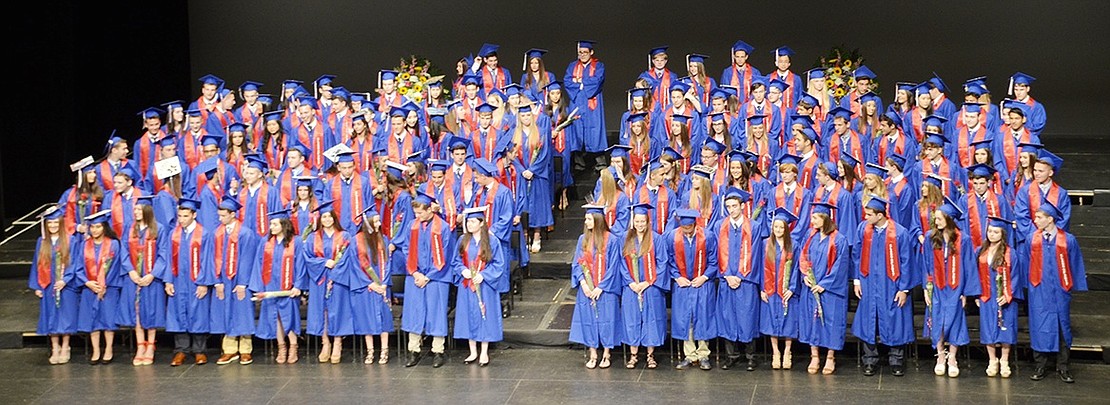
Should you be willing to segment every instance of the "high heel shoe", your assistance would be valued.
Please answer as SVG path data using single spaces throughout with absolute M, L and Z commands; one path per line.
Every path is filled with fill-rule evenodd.
M 366 355 L 364 359 L 364 364 L 373 364 L 374 362 L 373 352 L 373 348 L 368 348 L 367 351 Z
M 479 364 L 478 362 L 479 367 L 486 367 L 490 364 L 490 360 L 487 355 L 485 360 L 483 362 L 480 358 L 479 360 Z
M 154 365 L 155 350 L 156 350 L 155 344 L 155 340 L 146 342 L 147 349 L 147 353 L 144 359 L 143 365 Z
M 285 364 L 287 359 L 287 345 L 280 343 L 279 342 L 278 346 L 276 358 L 275 362 L 278 364 Z
M 822 375 L 832 375 L 835 371 L 835 359 L 831 357 L 826 358 L 826 362 L 825 366 L 822 371 Z
M 132 366 L 140 366 L 144 364 L 145 358 L 145 350 L 146 342 L 137 342 L 136 345 L 137 347 L 135 356 L 133 357 Z
M 388 363 L 389 361 L 389 350 L 387 349 L 382 349 L 380 355 L 378 362 L 379 365 L 384 365 Z
M 811 361 L 807 368 L 807 374 L 817 374 L 820 369 L 820 356 L 811 356 Z
M 986 375 L 989 377 L 994 377 L 998 375 L 999 369 L 999 360 L 995 359 L 990 360 L 986 369 Z
M 342 351 L 342 345 L 333 345 L 330 358 L 330 364 L 337 364 L 341 363 Z
M 780 369 L 781 367 L 781 355 L 778 353 L 773 353 L 772 356 L 772 361 L 771 368 L 774 369 Z
M 96 355 L 90 357 L 88 363 L 90 365 L 98 365 L 100 364 L 101 356 L 98 352 Z
M 791 369 L 792 367 L 792 353 L 788 351 L 787 351 L 783 354 L 782 365 L 782 369 L 787 370 Z
M 472 354 L 463 361 L 464 365 L 469 365 L 473 363 L 478 359 L 478 355 L 476 354 Z
M 58 360 L 58 364 L 66 364 L 70 361 L 71 357 L 71 348 L 67 347 L 66 347 L 62 349 L 61 348 L 61 353 L 59 358 Z
M 944 376 L 946 373 L 946 363 L 947 355 L 939 354 L 937 358 L 937 362 L 934 368 L 934 374 L 937 376 Z
M 955 357 L 950 355 L 947 363 L 948 367 L 948 377 L 953 378 L 957 378 L 960 374 L 960 370 Z
M 999 375 L 1003 378 L 1010 378 L 1012 371 L 1009 364 L 1007 360 L 1001 360 L 999 366 L 1000 370 L 999 371 Z
M 318 356 L 318 363 L 325 363 L 329 362 L 332 348 L 330 343 L 323 345 Z
M 291 342 L 289 345 L 289 349 L 288 356 L 286 362 L 288 364 L 292 364 L 297 363 L 299 359 L 298 348 L 298 344 Z
M 49 364 L 54 365 L 58 364 L 61 349 L 57 348 L 52 348 L 51 354 L 48 360 Z

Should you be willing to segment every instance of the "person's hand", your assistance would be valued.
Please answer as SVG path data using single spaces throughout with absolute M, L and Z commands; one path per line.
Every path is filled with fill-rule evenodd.
M 297 297 L 301 296 L 302 292 L 300 289 L 296 288 L 292 288 L 290 291 L 292 292 L 292 296 L 290 297 Z
M 708 281 L 707 277 L 703 275 L 704 276 L 699 276 L 694 279 L 691 281 L 691 285 L 696 288 L 698 288 L 705 284 L 704 283 Z
M 760 291 L 760 298 L 764 303 L 768 303 L 769 302 L 769 298 L 768 294 L 764 291 Z
M 165 283 L 164 289 L 167 295 L 171 297 L 175 296 L 175 291 L 173 283 Z
M 335 260 L 329 259 L 325 262 L 324 267 L 328 269 L 333 269 L 336 263 Z
M 534 174 L 529 170 L 525 170 L 522 174 L 525 179 L 530 180 L 533 178 Z
M 793 296 L 793 292 L 791 290 L 787 290 L 783 295 L 783 300 L 784 302 L 788 300 Z
M 197 286 L 195 297 L 198 299 L 202 299 L 207 295 L 208 291 L 208 287 L 206 286 Z
M 1010 301 L 1003 295 L 999 295 L 996 299 L 996 301 L 999 307 L 1003 306 L 1009 303 Z
M 225 296 L 224 285 L 222 284 L 216 284 L 215 286 L 215 290 L 217 299 L 221 300 L 225 300 Z
M 518 216 L 514 216 L 513 221 L 513 225 L 519 225 L 520 223 L 521 218 L 518 214 Z
M 54 289 L 56 292 L 61 290 L 65 287 L 66 283 L 62 280 L 57 280 L 54 285 Z
M 396 250 L 396 246 L 395 245 L 391 243 L 389 246 L 389 251 L 391 254 Z
M 728 285 L 730 289 L 735 289 L 739 288 L 742 283 L 742 279 L 740 277 L 734 276 L 726 276 L 725 278 Z
M 421 273 L 417 272 L 413 274 L 414 280 L 414 284 L 419 288 L 423 288 L 427 285 L 430 280 L 427 276 Z
M 687 278 L 683 277 L 679 277 L 675 279 L 676 284 L 680 287 L 688 287 L 692 284 L 691 283 Z
M 148 274 L 143 276 L 140 278 L 140 284 L 138 284 L 142 287 L 146 287 L 150 285 L 153 281 L 154 280 L 154 276 L 152 274 Z
M 35 295 L 39 298 L 43 298 L 44 294 L 42 290 L 34 290 Z
M 233 291 L 236 295 L 236 299 L 240 301 L 244 300 L 246 297 L 246 286 L 241 285 L 234 287 Z
M 139 285 L 140 285 L 140 277 L 139 277 L 137 272 L 133 271 L 132 272 L 128 272 L 128 275 L 130 279 L 134 284 Z
M 926 304 L 927 307 L 931 307 L 932 305 L 932 297 L 930 296 L 931 295 L 927 293 L 925 294 L 924 295 L 924 300 Z
M 896 295 L 895 298 L 896 304 L 897 302 L 898 307 L 902 307 L 906 304 L 907 300 L 907 293 L 903 291 L 899 291 Z
M 478 273 L 473 276 L 472 281 L 476 284 L 481 284 L 484 280 L 484 278 L 481 273 Z
M 962 296 L 962 295 L 960 296 L 961 308 L 966 307 L 966 296 Z
M 854 291 L 857 298 L 858 299 L 862 299 L 862 294 L 861 285 L 857 284 L 855 285 L 854 286 Z
M 811 291 L 812 291 L 816 293 L 823 293 L 826 289 L 818 284 L 815 284 L 810 287 Z

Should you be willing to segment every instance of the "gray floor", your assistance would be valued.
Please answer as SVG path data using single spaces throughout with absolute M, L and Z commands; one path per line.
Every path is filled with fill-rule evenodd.
M 764 403 L 768 401 L 798 403 L 885 403 L 897 398 L 899 403 L 938 403 L 951 400 L 966 403 L 1103 403 L 1110 392 L 1110 365 L 1073 364 L 1077 384 L 1066 385 L 1054 377 L 1038 382 L 1027 380 L 1028 364 L 1022 363 L 1012 379 L 987 378 L 979 361 L 963 365 L 963 375 L 957 379 L 933 376 L 927 361 L 900 378 L 885 373 L 868 378 L 860 374 L 851 358 L 841 359 L 835 376 L 806 375 L 804 358 L 793 371 L 770 370 L 763 366 L 755 372 L 736 370 L 674 370 L 666 359 L 657 370 L 615 368 L 591 370 L 582 368 L 582 351 L 562 349 L 511 349 L 494 352 L 489 368 L 461 364 L 466 352 L 452 352 L 448 366 L 434 370 L 427 359 L 417 367 L 405 369 L 397 359 L 385 366 L 346 362 L 337 365 L 303 362 L 293 365 L 278 365 L 266 358 L 248 366 L 187 365 L 175 368 L 167 365 L 168 353 L 159 352 L 158 365 L 135 367 L 125 362 L 95 366 L 85 365 L 76 354 L 72 364 L 57 366 L 46 365 L 46 348 L 0 350 L 0 392 L 4 393 L 3 403 L 147 403 L 171 399 L 178 403 L 300 403 L 304 402 L 347 403 L 383 402 L 388 403 L 551 404 L 587 401 L 608 404 L 674 403 L 686 400 L 701 403 Z

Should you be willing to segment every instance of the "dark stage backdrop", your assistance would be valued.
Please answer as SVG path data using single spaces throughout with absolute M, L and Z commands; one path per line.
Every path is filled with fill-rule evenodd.
M 765 72 L 773 67 L 771 51 L 782 44 L 797 50 L 793 70 L 801 73 L 836 44 L 859 49 L 877 75 L 886 102 L 896 81 L 925 81 L 935 70 L 954 88 L 968 78 L 986 74 L 997 100 L 1004 94 L 1008 76 L 1019 69 L 1038 78 L 1032 94 L 1047 105 L 1050 136 L 1102 133 L 1096 117 L 1109 106 L 1110 76 L 1103 73 L 1110 60 L 1104 41 L 1110 37 L 1110 1 L 986 1 L 885 2 L 875 1 L 773 2 L 731 1 L 693 2 L 599 1 L 529 2 L 498 0 L 474 2 L 413 1 L 395 2 L 372 1 L 208 0 L 172 0 L 129 5 L 95 3 L 109 18 L 91 19 L 92 4 L 33 5 L 40 12 L 15 14 L 16 23 L 5 28 L 15 39 L 20 74 L 9 79 L 16 86 L 4 102 L 15 103 L 2 123 L 3 206 L 9 219 L 56 196 L 72 180 L 65 165 L 90 153 L 99 154 L 110 130 L 117 127 L 130 140 L 139 134 L 138 110 L 173 99 L 194 99 L 199 93 L 198 76 L 212 72 L 235 86 L 248 79 L 265 83 L 264 92 L 277 92 L 283 79 L 311 81 L 322 73 L 336 74 L 338 83 L 356 91 L 372 91 L 377 70 L 396 66 L 399 59 L 414 53 L 429 58 L 453 78 L 454 62 L 488 42 L 501 44 L 500 60 L 519 78 L 523 51 L 533 47 L 548 48 L 547 68 L 561 78 L 574 53 L 576 39 L 598 40 L 597 55 L 607 66 L 606 111 L 612 129 L 623 108 L 624 92 L 646 64 L 645 51 L 656 45 L 671 45 L 671 69 L 683 71 L 683 55 L 694 52 L 710 55 L 706 68 L 716 78 L 729 62 L 729 47 L 740 38 L 757 48 L 750 62 Z

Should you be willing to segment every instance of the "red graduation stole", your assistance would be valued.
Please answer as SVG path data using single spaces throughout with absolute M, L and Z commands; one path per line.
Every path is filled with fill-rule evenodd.
M 817 164 L 817 158 L 815 153 L 807 161 L 803 166 L 799 167 L 799 175 L 798 181 L 802 187 L 809 189 L 813 183 L 813 177 L 814 169 Z
M 1017 169 L 1019 164 L 1018 149 L 1018 143 L 1029 143 L 1031 139 L 1031 132 L 1026 128 L 1022 126 L 1020 140 L 1015 141 L 1011 130 L 1007 127 L 1002 127 L 999 131 L 999 135 L 1002 139 L 1003 143 L 1003 154 L 1007 170 L 1012 172 Z
M 189 242 L 190 274 L 191 280 L 195 282 L 199 276 L 203 230 L 201 224 L 194 222 L 195 226 Z M 175 277 L 179 275 L 179 256 L 181 241 L 184 230 L 182 226 L 178 223 L 172 235 L 172 270 Z
M 915 109 L 907 113 L 911 116 L 912 128 L 916 139 L 918 143 L 922 142 L 924 138 L 924 111 L 919 111 Z
M 809 258 L 810 245 L 813 240 L 818 234 L 821 231 L 813 230 L 807 240 L 803 248 L 803 253 L 801 257 L 800 270 L 806 275 L 810 274 L 812 268 L 812 264 Z M 830 274 L 837 254 L 835 239 L 837 232 L 835 230 L 826 237 L 829 238 L 829 242 L 826 257 L 827 255 L 826 275 Z
M 641 169 L 643 169 L 644 165 L 650 158 L 650 149 L 651 141 L 649 136 L 643 136 L 641 140 L 637 140 L 634 136 L 631 140 L 632 151 L 629 152 L 630 160 L 631 173 L 640 173 Z M 644 129 L 645 133 L 648 129 L 645 123 Z
M 51 248 L 52 254 L 45 258 L 40 258 L 37 265 L 37 282 L 41 289 L 45 289 L 49 286 L 54 270 L 54 265 L 64 265 L 61 263 L 54 263 L 54 258 L 59 257 L 60 259 L 61 250 L 59 244 L 52 244 Z M 49 243 L 49 236 L 44 236 L 42 239 L 42 244 Z M 60 234 L 59 238 L 66 237 L 66 236 Z
M 960 263 L 961 247 L 959 231 L 957 229 L 952 241 L 947 242 L 948 245 L 953 245 L 946 249 L 942 247 L 941 249 L 933 248 L 933 268 L 934 276 L 937 286 L 942 289 L 947 288 L 954 290 L 959 287 L 960 281 Z M 948 256 L 943 255 L 947 249 Z
M 784 283 L 785 271 L 785 264 L 793 259 L 792 252 L 784 251 L 781 252 L 781 260 L 779 260 L 778 248 L 775 255 L 765 255 L 763 274 L 763 291 L 768 294 L 775 293 L 782 298 L 786 290 Z M 789 234 L 785 236 L 789 239 Z M 769 239 L 767 243 L 772 243 Z
M 553 145 L 556 151 L 560 153 L 564 152 L 566 148 L 566 128 L 560 129 L 556 131 L 557 123 L 555 119 L 552 119 L 552 129 Z M 557 114 L 553 114 L 554 118 L 560 116 L 556 113 Z
M 257 229 L 261 236 L 267 228 L 267 222 L 266 218 L 268 213 L 267 200 L 269 193 L 269 184 L 265 181 L 261 181 L 261 186 L 256 192 L 257 199 L 256 202 L 256 211 Z M 239 201 L 242 206 L 246 207 L 249 196 L 249 186 L 244 184 L 239 195 Z M 240 210 L 239 219 L 241 222 L 245 214 L 243 210 Z
M 849 142 L 849 146 L 851 150 L 846 152 L 861 162 L 866 162 L 862 155 L 862 148 L 859 134 L 854 129 L 848 129 Z M 834 138 L 829 141 L 829 154 L 830 158 L 835 156 L 837 160 L 840 160 L 841 152 L 841 145 L 840 136 L 833 134 Z M 859 178 L 862 179 L 862 164 L 856 166 L 855 171 Z
M 213 112 L 221 124 L 221 128 L 227 128 L 230 122 L 234 120 L 231 111 L 221 111 L 217 110 L 213 110 Z
M 1012 262 L 1011 257 L 1012 249 L 1007 248 L 1004 261 L 1003 263 L 994 263 L 993 270 L 999 273 L 1003 274 L 1004 284 L 1004 290 L 999 293 L 1006 297 L 1007 301 L 1011 301 L 1013 295 L 1012 272 Z M 980 254 L 978 258 L 978 270 L 980 281 L 982 287 L 981 300 L 985 301 L 991 298 L 991 290 L 990 286 L 995 282 L 991 274 L 992 266 L 988 265 L 987 254 Z
M 740 93 L 738 96 L 740 101 L 743 102 L 747 101 L 747 95 L 749 88 L 749 86 L 752 82 L 753 69 L 746 63 L 742 66 L 743 72 L 741 73 L 734 62 L 730 66 L 732 74 L 730 78 L 730 85 L 739 89 Z
M 977 248 L 982 245 L 984 233 L 981 225 L 983 216 L 979 212 L 980 199 L 973 193 L 969 196 L 968 207 L 969 232 L 970 230 L 973 245 Z M 1000 209 L 997 195 L 989 189 L 986 194 L 986 198 L 983 202 L 986 206 L 986 215 L 1000 217 Z
M 364 238 L 360 237 L 355 237 L 358 250 L 357 258 L 361 267 L 365 273 L 373 279 L 372 273 L 373 269 L 369 254 L 370 248 Z M 376 249 L 375 258 L 378 264 L 379 273 L 377 278 L 380 280 L 385 280 L 388 270 L 384 249 Z
M 332 112 L 328 117 L 329 127 L 337 129 L 340 131 L 340 136 L 339 141 L 342 143 L 346 143 L 351 139 L 351 135 L 353 131 L 353 121 L 351 117 L 352 115 L 351 111 L 347 111 L 343 118 L 339 118 L 337 112 Z
M 1041 195 L 1039 184 L 1041 183 L 1034 181 L 1030 183 L 1027 191 L 1029 204 L 1030 219 L 1033 219 L 1041 204 L 1042 198 L 1050 201 L 1054 204 L 1059 203 L 1059 198 L 1060 188 L 1057 183 L 1052 182 L 1047 195 Z
M 888 222 L 885 232 L 885 250 L 887 274 L 891 281 L 897 281 L 900 275 L 900 265 L 896 235 L 896 225 L 892 222 Z M 871 244 L 874 231 L 874 226 L 866 226 L 864 230 L 862 245 L 860 264 L 860 272 L 865 277 L 869 276 L 870 268 L 870 258 Z
M 793 87 L 794 85 L 794 80 L 795 74 L 789 70 L 785 75 L 780 75 L 778 70 L 776 68 L 770 76 L 773 79 L 777 78 Z M 789 87 L 787 90 L 782 92 L 781 100 L 785 108 L 793 108 L 795 105 L 793 98 L 794 91 Z
M 886 139 L 886 136 L 882 136 L 879 141 L 879 145 L 878 158 L 877 162 L 881 165 L 885 164 L 886 160 L 891 154 L 889 149 L 891 146 L 890 142 Z M 906 137 L 901 129 L 894 129 L 897 133 L 896 139 L 893 146 L 893 154 L 904 155 L 906 149 L 905 145 Z
M 752 142 L 752 148 L 748 150 L 750 151 L 758 156 L 757 165 L 761 173 L 768 173 L 771 166 L 771 160 L 769 142 L 766 135 L 760 140 Z
M 646 281 L 649 285 L 654 284 L 657 278 L 656 269 L 655 256 L 653 248 L 653 235 L 649 234 L 644 237 L 643 244 L 638 246 L 639 257 L 624 256 L 629 273 L 633 280 Z M 637 268 L 642 272 L 643 276 L 639 278 L 636 272 Z M 638 262 L 638 267 L 634 267 L 634 260 Z
M 1062 229 L 1057 229 L 1055 239 L 1055 253 L 1061 286 L 1066 291 L 1070 291 L 1073 285 L 1066 234 Z M 1039 286 L 1042 280 L 1043 270 L 1043 248 L 1044 239 L 1035 232 L 1031 239 L 1031 256 L 1030 260 L 1029 281 L 1035 287 Z
M 500 66 L 496 68 L 498 74 L 495 80 L 489 69 L 485 68 L 480 69 L 482 74 L 483 91 L 487 94 L 494 89 L 500 89 L 505 86 L 506 75 L 508 75 L 507 70 Z
M 603 279 L 606 271 L 606 257 L 609 234 L 607 232 L 600 248 L 594 245 L 592 241 L 587 243 L 587 245 L 583 250 L 581 257 L 579 259 L 579 264 L 588 270 L 594 288 L 599 288 L 600 281 Z
M 791 211 L 795 216 L 799 216 L 803 204 L 804 190 L 802 189 L 803 185 L 799 185 L 796 181 L 794 190 L 791 196 L 793 202 Z M 775 187 L 775 206 L 785 208 L 789 206 L 786 204 L 785 183 L 781 183 Z
M 958 134 L 958 155 L 960 163 L 964 167 L 968 167 L 974 164 L 974 154 L 976 149 L 970 145 L 971 143 L 981 141 L 986 138 L 986 131 L 984 126 L 980 125 L 974 134 L 967 134 L 968 128 L 961 128 Z
M 940 158 L 939 171 L 935 172 L 933 171 L 931 162 L 923 160 L 921 162 L 921 168 L 922 180 L 930 173 L 948 179 L 954 179 L 951 174 L 951 164 L 946 157 L 942 155 Z M 942 193 L 946 195 L 950 195 L 950 189 L 949 189 L 951 181 L 943 181 L 941 187 Z
M 930 216 L 937 208 L 935 204 L 929 204 L 928 210 L 922 210 L 918 209 L 918 215 L 920 222 L 922 230 L 926 230 L 931 227 L 930 220 Z
M 658 100 L 661 102 L 669 102 L 669 95 L 671 83 L 671 70 L 664 68 L 661 75 L 657 76 L 658 83 L 653 92 L 653 100 Z M 654 77 L 655 69 L 652 67 L 648 69 Z
M 125 220 L 123 209 L 123 194 L 119 193 L 115 193 L 111 203 L 111 224 L 113 231 L 115 231 L 117 235 L 124 235 L 124 218 Z M 132 191 L 133 199 L 138 190 L 133 187 Z
M 113 182 L 114 182 L 113 178 L 116 172 L 107 160 L 102 160 L 98 165 L 98 178 L 101 183 L 102 188 L 105 190 L 112 190 L 114 185 Z M 121 168 L 126 163 L 126 159 L 121 159 L 119 163 Z
M 481 205 L 486 205 L 485 214 L 487 224 L 491 223 L 493 215 L 493 205 L 496 194 L 501 184 L 493 181 L 491 186 L 488 190 L 480 185 L 478 191 L 480 199 L 476 199 L 476 201 L 481 201 Z
M 281 261 L 280 290 L 289 290 L 293 288 L 294 246 L 292 243 L 283 249 Z M 262 267 L 262 279 L 264 285 L 268 285 L 272 278 L 273 256 L 273 252 L 277 239 L 271 236 L 264 245 L 264 251 Z
M 215 268 L 216 276 L 220 277 L 224 262 L 224 239 L 228 238 L 227 247 L 227 269 L 226 274 L 228 279 L 233 279 L 236 275 L 239 267 L 238 263 L 239 255 L 238 249 L 240 236 L 241 232 L 233 231 L 231 235 L 227 235 L 227 225 L 221 225 L 217 231 L 217 235 L 215 239 Z
M 851 111 L 851 117 L 854 118 L 858 117 L 861 113 L 862 107 L 862 103 L 858 101 L 858 98 L 863 95 L 859 93 L 858 90 L 854 90 L 847 96 L 849 99 L 849 108 Z
M 86 276 L 88 280 L 94 280 L 102 286 L 106 286 L 105 282 L 106 274 L 108 270 L 106 265 L 114 258 L 108 238 L 102 238 L 101 248 L 102 252 L 97 252 L 94 246 L 94 239 L 90 237 L 85 242 L 84 251 L 84 256 Z
M 279 196 L 283 205 L 287 204 L 292 201 L 294 196 L 293 185 L 294 182 L 291 170 L 283 170 L 278 176 L 275 184 L 279 186 Z
M 829 203 L 835 205 L 838 200 L 839 194 L 843 187 L 839 182 L 834 182 L 833 190 L 828 192 L 828 194 L 826 197 L 826 190 L 824 186 L 818 185 L 818 187 L 814 197 L 814 201 Z
M 297 125 L 298 140 L 304 145 L 311 145 L 312 155 L 305 158 L 309 168 L 317 168 L 324 169 L 325 163 L 323 154 L 324 148 L 324 135 L 322 123 L 317 119 L 311 134 L 304 125 Z
M 350 191 L 351 213 L 352 217 L 358 215 L 363 212 L 364 206 L 362 188 L 363 184 L 360 175 L 354 174 L 351 178 Z M 343 193 L 343 185 L 344 181 L 341 177 L 337 176 L 332 181 L 330 185 L 330 192 L 333 203 L 334 211 L 338 213 L 342 213 L 342 208 L 344 201 L 342 197 Z
M 444 175 L 445 181 L 441 189 L 443 197 L 437 199 L 443 211 L 449 226 L 453 228 L 458 214 L 452 189 L 448 186 L 447 182 L 452 176 L 451 172 Z M 432 182 L 426 183 L 424 192 L 429 195 L 436 196 L 441 193 L 438 193 L 435 186 Z
M 672 242 L 674 247 L 676 264 L 681 276 L 688 279 L 692 279 L 703 275 L 706 269 L 706 261 L 705 252 L 706 240 L 703 228 L 698 228 L 694 233 L 696 255 L 692 277 L 688 271 L 686 261 L 686 250 L 683 232 L 675 232 L 674 238 Z
M 437 271 L 442 270 L 445 263 L 444 247 L 442 242 L 443 222 L 433 217 L 429 222 L 431 222 L 431 253 L 433 261 L 433 265 Z M 419 240 L 421 223 L 413 223 L 410 230 L 409 249 L 407 257 L 406 266 L 407 270 L 410 275 L 418 271 L 418 255 L 422 255 L 427 253 L 420 251 Z
M 138 233 L 130 237 L 128 243 L 129 253 L 134 267 L 140 275 L 144 275 L 151 274 L 155 261 L 156 256 L 155 251 L 156 243 L 156 239 L 147 237 L 146 234 L 150 232 L 150 228 L 146 228 L 142 233 Z M 142 254 L 142 263 L 139 260 L 140 251 Z
M 580 82 L 583 77 L 583 72 L 586 65 L 579 61 L 574 67 L 572 77 Z M 588 76 L 592 77 L 596 74 L 597 59 L 592 57 L 589 63 L 589 69 Z M 588 106 L 589 110 L 596 110 L 598 106 L 598 101 L 596 96 L 588 99 Z
M 657 199 L 654 210 L 656 218 L 652 221 L 655 225 L 656 232 L 662 233 L 666 223 L 666 216 L 669 206 L 667 189 L 661 185 L 657 187 Z M 650 191 L 646 182 L 640 189 L 638 200 L 639 203 L 651 203 Z
M 140 173 L 144 174 L 147 173 L 151 163 L 158 154 L 160 154 L 161 147 L 154 142 L 166 136 L 165 131 L 160 129 L 159 132 L 153 136 L 148 132 L 144 133 L 141 137 L 138 143 L 138 160 Z
M 403 137 L 402 144 L 398 145 L 395 135 L 391 134 L 388 138 L 387 145 L 389 159 L 398 162 L 402 162 L 406 161 L 409 155 L 413 153 L 413 147 L 412 140 L 414 135 L 410 133 L 406 133 Z
M 479 257 L 475 257 L 475 261 L 471 261 L 469 253 L 469 249 L 461 253 L 464 264 L 466 268 L 478 273 L 483 272 L 487 263 Z M 463 278 L 463 287 L 467 289 L 472 289 L 472 279 Z
M 191 168 L 193 168 L 203 160 L 203 153 L 201 149 L 200 141 L 203 136 L 208 134 L 207 133 L 202 126 L 197 133 L 189 133 L 179 137 L 180 143 L 182 144 L 184 151 L 184 159 L 187 165 Z
M 751 261 L 752 257 L 751 250 L 752 246 L 751 235 L 751 221 L 744 215 L 741 227 L 742 236 L 740 256 L 738 268 L 739 274 L 747 278 L 751 271 Z M 730 263 L 730 243 L 731 223 L 730 218 L 726 218 L 723 222 L 718 234 L 718 260 L 720 265 L 727 269 L 727 264 Z M 701 246 L 698 247 L 699 252 L 705 249 Z
M 325 252 L 324 247 L 323 234 L 324 232 L 322 227 L 314 233 L 313 254 L 319 258 L 331 258 L 334 254 L 336 252 L 343 249 L 346 244 L 346 233 L 336 227 L 336 230 L 332 237 L 332 247 L 329 252 Z M 324 255 L 328 253 L 328 257 Z

